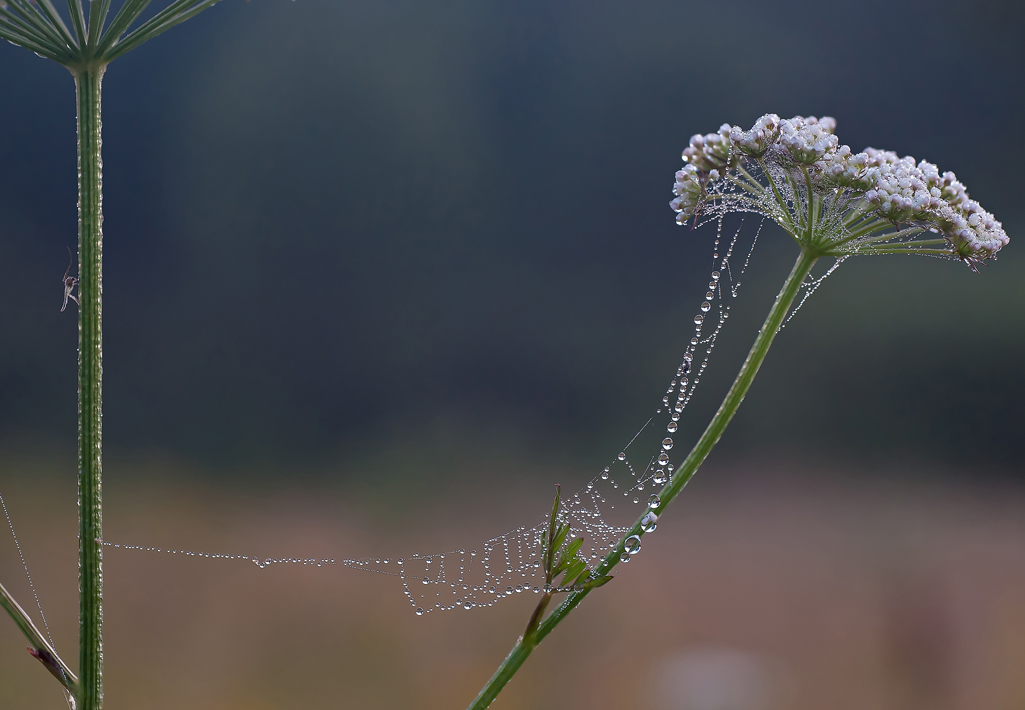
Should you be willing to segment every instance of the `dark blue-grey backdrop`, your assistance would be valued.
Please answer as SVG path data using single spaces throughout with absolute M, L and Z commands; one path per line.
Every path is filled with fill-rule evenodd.
M 1025 262 L 1023 255 L 1023 5 L 1009 2 L 488 2 L 227 0 L 113 64 L 105 77 L 105 428 L 108 447 L 124 451 L 160 450 L 214 464 L 325 460 L 347 450 L 394 445 L 446 422 L 468 437 L 505 437 L 587 462 L 605 459 L 658 399 L 677 362 L 707 275 L 712 232 L 677 229 L 668 206 L 672 177 L 689 136 L 727 122 L 748 125 L 762 113 L 835 115 L 843 143 L 894 149 L 956 171 L 973 196 L 1002 219 L 1013 243 L 980 277 L 955 263 L 897 257 L 848 263 L 824 287 L 780 339 L 722 446 L 731 451 L 798 451 L 868 460 L 896 456 L 948 463 L 982 461 L 1012 472 L 1024 452 Z M 6 44 L 0 55 L 0 438 L 71 446 L 75 435 L 75 314 L 58 312 L 66 251 L 76 238 L 73 84 L 66 70 Z M 763 235 L 749 281 L 687 430 L 694 433 L 725 390 L 793 257 L 793 246 L 775 229 Z

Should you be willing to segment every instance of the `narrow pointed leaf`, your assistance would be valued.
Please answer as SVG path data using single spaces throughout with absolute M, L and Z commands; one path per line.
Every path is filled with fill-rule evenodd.
M 605 575 L 584 583 L 584 590 L 588 591 L 604 585 L 611 581 L 615 578 L 612 576 Z
M 544 568 L 546 573 L 547 581 L 551 579 L 554 560 L 555 548 L 553 544 L 556 534 L 557 519 L 561 500 L 561 486 L 556 483 L 556 493 L 550 517 L 544 555 Z
M 567 587 L 572 586 L 577 578 L 584 572 L 587 570 L 587 565 L 581 560 L 577 559 L 567 565 L 564 578 L 561 586 Z
M 31 650 L 36 651 L 32 655 L 38 658 L 70 692 L 75 693 L 77 681 L 76 676 L 58 655 L 48 641 L 44 638 L 30 618 L 4 587 L 0 583 L 0 606 L 7 612 L 31 645 Z
M 560 527 L 557 531 L 554 539 L 552 543 L 553 559 L 553 566 L 554 564 L 554 558 L 556 553 L 562 546 L 569 531 L 569 524 Z
M 556 564 L 554 574 L 558 574 L 562 570 L 567 568 L 575 559 L 577 551 L 579 550 L 583 542 L 583 538 L 580 537 L 575 539 L 566 546 L 565 550 L 560 553 L 559 560 Z
M 584 562 L 580 571 L 570 582 L 572 586 L 580 585 L 586 583 L 591 572 L 590 568 Z

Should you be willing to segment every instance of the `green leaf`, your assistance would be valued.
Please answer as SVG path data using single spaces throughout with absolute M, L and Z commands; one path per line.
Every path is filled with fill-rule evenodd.
M 583 542 L 583 538 L 579 537 L 570 542 L 560 554 L 558 561 L 552 573 L 557 575 L 562 569 L 566 569 L 570 563 L 574 560 Z M 568 532 L 568 525 L 565 530 Z
M 2 585 L 0 583 L 0 607 L 6 611 L 31 644 L 30 653 L 42 662 L 47 669 L 59 680 L 70 693 L 75 694 L 77 690 L 77 677 L 57 654 L 48 641 L 44 638 L 30 618 Z
M 606 575 L 584 583 L 584 590 L 588 591 L 604 585 L 611 581 L 615 577 Z
M 589 573 L 586 563 L 580 559 L 576 559 L 571 564 L 567 565 L 565 574 L 561 586 L 566 587 L 572 587 L 581 576 Z
M 580 560 L 582 564 L 582 568 L 579 574 L 569 583 L 573 586 L 586 583 L 591 572 L 590 568 L 586 564 L 583 560 Z
M 550 545 L 552 564 L 554 565 L 556 554 L 563 544 L 569 531 L 569 524 L 557 526 L 557 528 L 554 539 Z
M 558 514 L 561 500 L 561 486 L 556 483 L 556 493 L 549 522 L 547 539 L 543 562 L 546 575 L 550 582 L 554 559 L 555 549 L 553 542 L 556 536 Z

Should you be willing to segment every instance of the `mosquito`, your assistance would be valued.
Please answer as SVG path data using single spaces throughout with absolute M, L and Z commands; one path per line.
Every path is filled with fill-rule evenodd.
M 71 267 L 73 264 L 73 257 L 69 247 L 68 249 L 69 255 L 69 265 L 63 278 L 64 290 L 64 297 L 61 312 L 64 312 L 68 304 L 69 299 L 73 300 L 76 304 L 80 305 L 79 299 L 71 293 L 78 283 L 78 278 L 73 276 L 69 276 Z

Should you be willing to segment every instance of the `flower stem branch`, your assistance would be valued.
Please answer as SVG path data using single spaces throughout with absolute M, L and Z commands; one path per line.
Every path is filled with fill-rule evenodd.
M 719 409 L 690 453 L 658 495 L 661 502 L 651 511 L 660 515 L 690 480 L 716 444 L 741 404 L 802 284 L 819 257 L 816 253 L 802 250 L 766 318 L 745 361 Z M 509 654 L 466 710 L 482 710 L 490 705 L 537 645 L 592 591 L 585 585 L 582 590 L 570 593 L 560 605 L 532 631 L 528 625 L 528 633 L 519 639 Z M 607 576 L 620 560 L 624 552 L 626 539 L 631 536 L 644 536 L 639 518 L 625 533 L 590 576 L 596 578 Z

